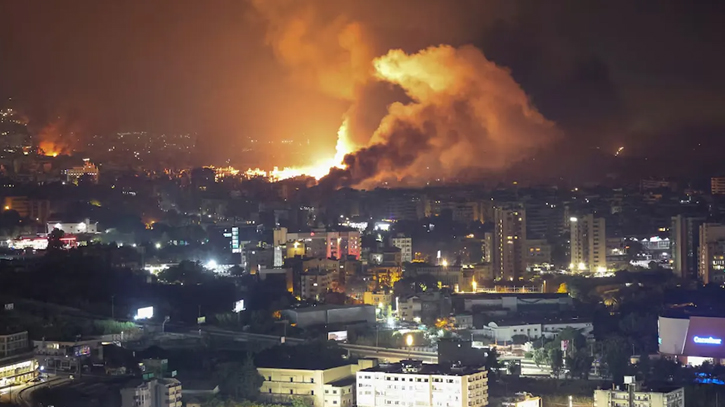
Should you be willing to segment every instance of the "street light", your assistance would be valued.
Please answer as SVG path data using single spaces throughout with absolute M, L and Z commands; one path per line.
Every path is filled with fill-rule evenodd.
M 409 352 L 408 357 L 410 360 L 411 354 L 410 356 L 412 347 L 414 341 L 413 336 L 414 335 L 410 334 L 406 336 L 406 344 L 408 348 Z

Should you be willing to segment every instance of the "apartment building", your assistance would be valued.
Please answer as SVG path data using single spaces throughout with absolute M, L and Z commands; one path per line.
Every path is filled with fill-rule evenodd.
M 355 387 L 355 374 L 361 369 L 373 367 L 377 362 L 373 359 L 360 359 L 357 364 L 352 364 L 321 369 L 317 368 L 309 368 L 301 366 L 281 367 L 258 367 L 258 373 L 264 377 L 264 382 L 260 388 L 260 399 L 270 403 L 287 403 L 296 398 L 305 400 L 312 407 L 350 407 L 354 405 Z
M 13 333 L 4 335 L 0 335 L 0 358 L 3 358 L 29 352 L 28 331 L 22 331 L 24 332 Z
M 594 407 L 685 407 L 685 393 L 682 387 L 677 388 L 673 387 L 654 389 L 644 389 L 639 384 L 632 382 L 630 378 L 630 382 L 625 389 L 616 388 L 604 390 L 595 390 L 594 395 Z M 625 377 L 625 383 L 629 380 Z
M 139 382 L 135 382 L 126 387 L 121 390 L 121 395 L 122 407 L 182 407 L 182 390 L 181 383 L 176 379 L 168 378 Z
M 464 367 L 446 367 L 435 364 L 424 364 L 420 361 L 406 360 L 398 363 L 384 364 L 357 372 L 357 407 L 485 407 L 488 403 L 487 372 L 478 368 Z

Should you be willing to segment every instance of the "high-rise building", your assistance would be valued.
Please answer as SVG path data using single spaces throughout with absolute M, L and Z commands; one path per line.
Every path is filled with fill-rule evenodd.
M 725 194 L 725 177 L 712 177 L 711 180 L 711 194 L 714 195 L 721 195 Z
M 672 270 L 677 277 L 694 280 L 697 276 L 698 264 L 699 232 L 700 225 L 705 222 L 705 217 L 687 217 L 682 215 L 678 215 L 671 218 L 670 235 L 670 246 L 672 262 Z
M 392 246 L 399 248 L 401 253 L 401 262 L 412 262 L 413 257 L 412 246 L 412 238 L 400 234 L 396 237 L 392 237 Z
M 122 407 L 182 407 L 182 391 L 181 384 L 177 379 L 169 378 L 162 378 L 143 382 L 138 384 L 121 389 L 121 395 Z
M 699 236 L 699 260 L 698 275 L 701 282 L 705 284 L 712 283 L 716 283 L 720 284 L 725 282 L 725 224 L 711 223 L 704 223 L 700 225 Z
M 526 239 L 526 229 L 525 212 L 522 208 L 506 207 L 498 207 L 494 209 L 494 220 L 495 224 L 493 257 L 494 269 L 494 274 L 496 278 L 500 278 L 508 281 L 512 281 L 520 279 L 525 269 L 525 261 L 523 253 L 524 249 L 524 243 Z
M 571 256 L 570 269 L 573 271 L 580 271 L 603 272 L 607 270 L 606 255 L 607 255 L 606 244 L 606 228 L 605 219 L 590 214 L 580 217 L 570 217 L 570 252 Z
M 424 364 L 419 361 L 405 360 L 398 363 L 386 364 L 363 370 L 357 371 L 357 407 L 384 407 L 388 406 L 413 407 L 483 407 L 488 405 L 488 390 L 487 371 L 474 367 L 448 367 L 436 364 Z

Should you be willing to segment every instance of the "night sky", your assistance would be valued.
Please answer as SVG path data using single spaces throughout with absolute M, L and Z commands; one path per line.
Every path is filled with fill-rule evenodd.
M 270 43 L 270 20 L 254 4 L 240 0 L 179 1 L 7 0 L 0 2 L 0 98 L 12 100 L 38 127 L 59 117 L 80 133 L 139 130 L 166 132 L 198 132 L 209 137 L 200 152 L 208 161 L 225 159 L 231 147 L 241 147 L 243 138 L 311 140 L 317 148 L 333 151 L 337 127 L 352 101 L 297 78 L 298 69 L 283 62 Z M 548 119 L 556 123 L 564 135 L 557 146 L 566 145 L 565 155 L 576 155 L 597 147 L 611 154 L 621 145 L 629 155 L 689 158 L 702 154 L 716 158 L 725 145 L 725 47 L 725 1 L 521 1 L 409 0 L 337 1 L 297 1 L 285 6 L 286 16 L 311 15 L 311 28 L 322 33 L 339 18 L 363 26 L 366 44 L 375 58 L 396 47 L 411 53 L 435 44 L 474 45 L 490 60 L 508 69 L 535 106 Z M 402 96 L 393 86 L 372 86 L 360 92 L 366 115 L 360 131 L 379 122 L 387 104 Z

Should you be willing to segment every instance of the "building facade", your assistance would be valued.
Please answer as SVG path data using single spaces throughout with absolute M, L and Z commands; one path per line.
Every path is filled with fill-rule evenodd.
M 178 380 L 171 378 L 166 378 L 162 379 L 154 379 L 121 389 L 121 407 L 182 407 L 182 389 L 181 384 Z
M 645 389 L 634 383 L 630 383 L 631 388 L 622 389 L 618 388 L 603 390 L 595 390 L 594 395 L 594 407 L 630 407 L 634 406 L 661 407 L 685 407 L 685 395 L 684 388 L 679 388 Z
M 322 369 L 287 368 L 269 367 L 258 367 L 258 372 L 265 379 L 260 389 L 260 398 L 269 403 L 288 403 L 297 398 L 305 401 L 312 407 L 350 407 L 354 405 L 355 390 L 355 374 L 361 369 L 373 367 L 376 362 L 370 359 L 360 359 L 357 364 L 353 364 Z
M 714 223 L 704 223 L 700 225 L 699 236 L 699 257 L 698 276 L 701 282 L 705 284 L 711 283 L 721 283 L 725 282 L 725 225 Z
M 670 247 L 673 273 L 678 277 L 692 280 L 696 279 L 699 261 L 698 251 L 699 245 L 699 228 L 705 221 L 705 217 L 688 217 L 681 215 L 671 217 L 670 234 Z
M 413 258 L 412 243 L 412 238 L 399 235 L 398 237 L 393 237 L 391 241 L 393 247 L 399 248 L 401 253 L 401 262 L 412 262 Z
M 524 248 L 526 237 L 526 233 L 525 210 L 518 208 L 506 208 L 496 207 L 494 210 L 494 221 L 495 225 L 493 259 L 495 277 L 507 281 L 516 281 L 521 278 L 525 269 Z
M 22 332 L 14 333 L 4 335 L 0 335 L 0 358 L 4 358 L 30 352 L 30 350 L 27 330 Z
M 462 367 L 464 368 L 446 367 L 435 364 L 424 364 L 419 361 L 408 361 L 398 363 L 381 365 L 357 372 L 357 407 L 385 407 L 389 406 L 410 407 L 483 407 L 488 405 L 487 371 L 476 368 Z
M 572 271 L 606 272 L 607 268 L 606 226 L 604 217 L 595 217 L 592 213 L 581 217 L 570 217 L 570 252 L 571 256 L 570 267 Z

